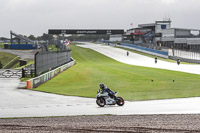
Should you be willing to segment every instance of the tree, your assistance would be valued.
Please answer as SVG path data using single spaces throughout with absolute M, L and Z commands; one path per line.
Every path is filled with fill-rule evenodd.
M 36 40 L 36 37 L 34 35 L 30 35 L 28 38 L 31 40 Z
M 3 65 L 0 60 L 0 69 L 4 68 L 3 67 Z
M 52 40 L 53 39 L 52 35 L 47 34 L 43 33 L 44 34 L 36 39 L 41 40 Z
M 109 39 L 109 35 L 89 35 L 85 34 L 87 35 L 74 35 L 67 37 L 69 40 L 74 40 L 89 41 L 95 41 L 103 39 L 104 40 L 108 40 Z

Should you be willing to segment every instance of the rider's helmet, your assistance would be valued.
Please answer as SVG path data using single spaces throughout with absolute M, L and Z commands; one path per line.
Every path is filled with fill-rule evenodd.
M 104 85 L 105 87 L 104 83 L 100 83 L 99 85 L 101 89 L 104 89 Z

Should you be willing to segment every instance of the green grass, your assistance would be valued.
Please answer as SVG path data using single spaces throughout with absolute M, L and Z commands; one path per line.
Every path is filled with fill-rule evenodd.
M 55 45 L 53 44 L 49 44 L 48 47 L 49 51 L 57 51 L 57 49 Z
M 4 48 L 4 44 L 10 44 L 10 42 L 5 42 L 7 43 L 1 42 L 0 44 L 0 48 Z
M 4 66 L 8 64 L 6 63 L 8 63 L 16 57 L 16 55 L 11 54 L 4 52 L 0 52 L 0 60 L 3 65 Z
M 0 43 L 0 48 L 4 48 L 4 43 Z
M 76 61 L 77 64 L 66 71 L 60 74 L 51 80 L 47 82 L 35 89 L 35 90 L 53 93 L 65 95 L 79 96 L 84 97 L 95 97 L 97 89 L 99 89 L 99 83 L 104 83 L 110 88 L 115 91 L 118 91 L 120 96 L 124 97 L 125 100 L 133 101 L 136 100 L 143 100 L 166 99 L 172 98 L 193 97 L 200 96 L 200 88 L 199 90 L 200 82 L 200 75 L 186 73 L 152 68 L 142 67 L 124 64 L 116 61 L 92 50 L 75 46 L 72 45 L 72 56 Z M 175 82 L 172 81 L 175 80 Z
M 56 47 L 54 44 L 49 44 L 48 46 L 48 50 L 51 51 L 59 51 L 61 49 L 57 48 Z M 75 43 L 71 43 L 69 44 L 73 44 Z M 68 46 L 67 48 L 69 48 Z
M 8 64 L 9 62 L 11 63 L 10 64 L 11 64 L 16 61 L 22 58 L 19 58 L 21 57 L 16 58 L 17 59 L 13 60 L 13 59 L 18 56 L 8 53 L 4 52 L 0 52 L 0 60 L 3 65 L 4 66 Z M 33 64 L 34 64 L 34 60 L 28 60 L 26 65 L 25 66 L 21 66 L 20 68 L 20 64 L 19 60 L 18 63 L 11 67 L 13 68 L 10 69 L 20 69 L 28 65 Z M 12 62 L 9 61 L 11 61 L 12 59 L 13 61 Z
M 33 64 L 34 64 L 34 60 L 28 60 L 26 65 L 19 67 L 21 66 L 17 67 L 16 68 L 16 69 L 20 69 L 25 67 L 26 66 Z

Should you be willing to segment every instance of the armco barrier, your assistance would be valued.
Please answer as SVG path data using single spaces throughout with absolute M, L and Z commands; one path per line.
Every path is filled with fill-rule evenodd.
M 142 52 L 150 54 L 157 56 L 164 57 L 164 58 L 168 58 L 168 52 L 157 50 L 143 47 L 134 45 L 132 44 L 121 43 L 121 45 L 117 45 L 117 46 L 126 48 L 131 49 Z
M 175 60 L 180 59 L 181 63 L 182 62 L 195 63 L 200 64 L 200 60 L 190 59 L 183 58 L 181 57 L 173 56 L 169 56 L 169 59 Z
M 34 78 L 27 81 L 27 89 L 35 88 L 45 82 L 51 79 L 57 75 L 61 72 L 62 72 L 68 68 L 75 64 L 75 60 L 72 61 L 57 68 L 53 70 L 39 76 Z

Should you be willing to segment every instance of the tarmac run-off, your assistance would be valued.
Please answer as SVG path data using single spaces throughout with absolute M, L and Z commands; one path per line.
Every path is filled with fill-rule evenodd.
M 92 98 L 85 98 L 59 95 L 40 92 L 29 90 L 21 89 L 17 89 L 20 83 L 20 80 L 15 78 L 6 79 L 1 77 L 0 82 L 0 118 L 13 117 L 32 117 L 55 116 L 61 116 L 84 115 L 93 115 L 106 114 L 123 115 L 146 114 L 193 114 L 200 113 L 200 106 L 198 106 L 200 102 L 200 97 L 192 98 L 173 99 L 165 100 L 158 100 L 146 101 L 130 102 L 126 101 L 125 105 L 123 107 L 115 106 L 108 106 L 101 108 L 96 105 L 96 99 Z M 197 74 L 200 74 L 200 65 L 190 65 L 182 64 L 178 66 L 176 63 L 171 63 L 159 60 L 157 64 L 155 64 L 154 59 L 140 55 L 130 52 L 127 58 L 126 51 L 118 48 L 96 44 L 87 43 L 86 45 L 80 45 L 83 47 L 90 48 L 101 53 L 118 61 L 129 64 L 134 65 L 166 69 L 185 72 Z

